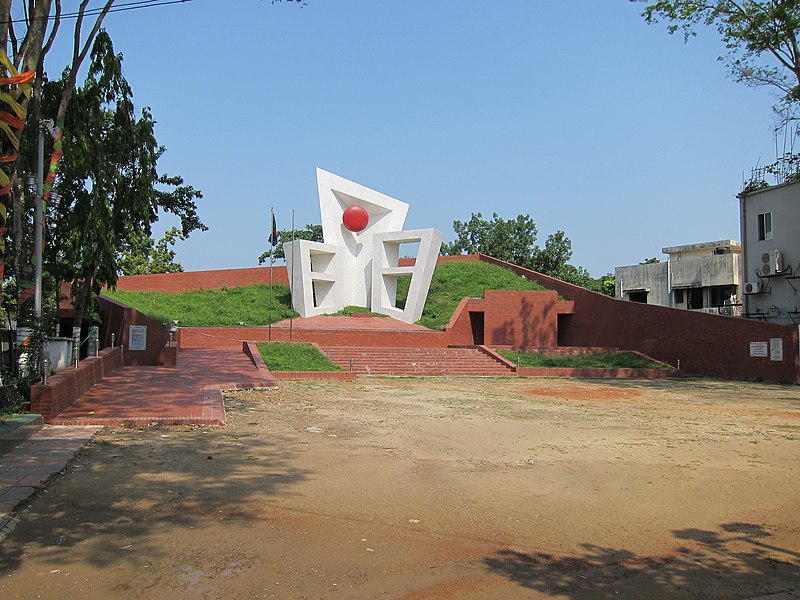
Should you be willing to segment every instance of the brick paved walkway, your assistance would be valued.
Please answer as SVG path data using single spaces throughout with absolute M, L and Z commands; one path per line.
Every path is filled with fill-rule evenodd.
M 220 390 L 250 387 L 276 387 L 276 381 L 265 379 L 247 355 L 240 351 L 191 349 L 178 352 L 177 367 L 125 367 L 117 370 L 82 396 L 69 408 L 61 413 L 53 420 L 53 424 L 92 424 L 113 426 L 124 425 L 145 425 L 152 422 L 171 424 L 187 423 L 212 425 L 224 423 L 225 416 Z

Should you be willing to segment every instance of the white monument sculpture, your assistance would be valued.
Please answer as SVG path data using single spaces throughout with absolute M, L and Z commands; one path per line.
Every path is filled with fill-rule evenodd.
M 304 317 L 335 312 L 347 306 L 369 307 L 373 312 L 386 314 L 411 324 L 421 317 L 443 236 L 437 229 L 403 230 L 408 204 L 317 168 L 317 176 L 324 243 L 298 240 L 284 244 L 284 248 L 294 309 Z M 396 298 L 398 277 L 411 276 L 408 294 L 404 307 L 398 308 Z M 404 251 L 419 246 L 414 266 L 398 266 L 402 244 Z

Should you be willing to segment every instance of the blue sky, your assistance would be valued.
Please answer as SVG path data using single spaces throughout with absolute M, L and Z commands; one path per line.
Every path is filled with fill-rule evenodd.
M 306 7 L 258 0 L 197 1 L 108 15 L 105 25 L 125 59 L 124 68 L 138 104 L 150 106 L 157 122 L 157 139 L 168 149 L 159 166 L 203 191 L 199 214 L 210 229 L 176 246 L 184 270 L 254 267 L 266 245 L 270 207 L 274 207 L 279 228 L 289 228 L 293 208 L 297 227 L 320 221 L 315 175 L 318 166 L 411 204 L 406 228 L 436 227 L 453 240 L 452 220 L 467 220 L 474 211 L 509 218 L 529 213 L 538 225 L 540 244 L 551 233 L 562 228 L 573 242 L 573 264 L 585 266 L 595 277 L 655 255 L 665 246 L 739 237 L 737 193 L 751 167 L 775 160 L 771 94 L 731 82 L 717 57 L 724 51 L 714 30 L 704 30 L 686 45 L 681 36 L 668 36 L 665 25 L 647 25 L 639 15 L 643 6 L 623 0 L 506 0 L 502 2 L 406 0 L 309 0 Z M 61 71 L 56 53 L 47 65 L 51 74 Z M 157 233 L 173 222 L 164 219 Z

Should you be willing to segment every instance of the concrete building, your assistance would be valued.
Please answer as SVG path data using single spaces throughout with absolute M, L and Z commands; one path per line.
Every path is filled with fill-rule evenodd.
M 740 314 L 740 279 L 739 256 L 741 249 L 739 242 L 730 239 L 718 241 L 662 248 L 662 252 L 669 257 L 665 262 L 617 267 L 615 273 L 616 297 L 631 301 L 735 316 Z
M 743 283 L 743 314 L 747 317 L 782 324 L 800 324 L 800 303 L 797 298 L 800 287 L 800 182 L 790 182 L 740 194 L 740 221 L 742 245 Z

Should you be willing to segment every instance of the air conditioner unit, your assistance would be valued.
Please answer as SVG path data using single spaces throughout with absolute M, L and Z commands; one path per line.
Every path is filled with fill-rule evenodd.
M 762 292 L 762 284 L 759 280 L 755 282 L 748 282 L 744 284 L 743 293 L 748 295 L 751 294 L 757 294 Z
M 781 251 L 777 249 L 762 254 L 762 264 L 760 270 L 760 274 L 763 276 L 767 276 L 780 274 L 783 270 Z

